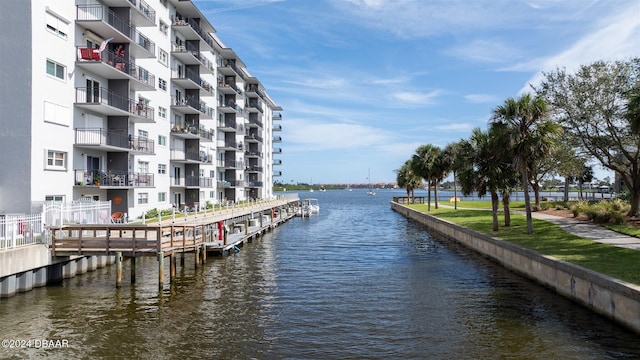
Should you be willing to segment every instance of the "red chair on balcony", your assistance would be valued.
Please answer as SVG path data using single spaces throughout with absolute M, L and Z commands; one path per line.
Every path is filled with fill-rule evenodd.
M 80 56 L 82 60 L 97 61 L 101 61 L 101 54 L 99 50 L 100 49 L 88 48 L 81 48 L 80 51 Z
M 111 222 L 114 223 L 123 223 L 124 219 L 124 214 L 121 212 L 116 212 L 111 215 Z

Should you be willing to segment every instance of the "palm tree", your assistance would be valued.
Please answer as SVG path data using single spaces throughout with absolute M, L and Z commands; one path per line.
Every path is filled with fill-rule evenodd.
M 431 186 L 434 184 L 437 173 L 434 163 L 438 156 L 440 149 L 434 145 L 428 144 L 426 145 L 422 145 L 417 148 L 415 153 L 412 157 L 411 162 L 411 166 L 414 174 L 425 180 L 427 184 L 428 196 L 427 200 L 428 204 L 428 211 L 430 211 L 431 199 Z
M 527 234 L 533 234 L 533 227 L 530 197 L 528 189 L 530 181 L 530 166 L 536 161 L 548 155 L 560 129 L 558 125 L 546 120 L 548 110 L 545 101 L 540 97 L 533 97 L 529 94 L 525 94 L 517 99 L 511 98 L 506 99 L 504 104 L 494 108 L 491 124 L 505 124 L 510 140 L 510 148 L 513 153 L 513 166 L 520 172 L 524 195 L 527 226 Z
M 473 130 L 470 140 L 462 140 L 460 145 L 461 151 L 460 161 L 458 169 L 460 182 L 463 194 L 468 195 L 475 190 L 480 198 L 490 192 L 492 203 L 493 231 L 499 231 L 498 218 L 498 211 L 499 201 L 498 194 L 499 186 L 505 166 L 501 166 L 501 149 L 497 146 L 499 137 L 494 136 L 492 137 L 488 131 L 484 132 L 477 128 Z
M 407 193 L 407 197 L 410 198 L 410 202 L 414 203 L 415 196 L 414 194 L 414 190 L 422 185 L 420 177 L 415 175 L 411 168 L 411 160 L 407 160 L 397 172 L 397 178 L 396 178 L 398 186 L 405 188 Z
M 583 165 L 582 171 L 581 172 L 577 179 L 578 180 L 579 188 L 579 195 L 580 199 L 583 199 L 583 185 L 586 183 L 590 183 L 593 179 L 594 178 L 593 169 L 591 166 Z
M 443 151 L 446 159 L 453 174 L 454 198 L 454 209 L 458 210 L 457 209 L 458 196 L 457 195 L 457 184 L 458 180 L 456 175 L 461 166 L 462 162 L 461 158 L 462 145 L 462 141 L 461 141 L 448 144 Z

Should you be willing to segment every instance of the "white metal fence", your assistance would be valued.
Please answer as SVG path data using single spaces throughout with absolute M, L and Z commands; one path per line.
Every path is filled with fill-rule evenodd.
M 24 214 L 10 214 L 0 215 L 0 249 L 4 249 L 13 248 L 26 245 L 42 243 L 46 244 L 50 243 L 51 237 L 48 227 L 58 227 L 67 224 L 108 224 L 111 220 L 111 201 L 75 201 L 70 203 L 64 204 L 51 202 L 43 203 L 41 212 L 28 215 Z

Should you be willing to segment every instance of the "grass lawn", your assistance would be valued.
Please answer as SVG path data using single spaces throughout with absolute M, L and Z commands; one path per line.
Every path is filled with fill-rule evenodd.
M 432 206 L 431 211 L 427 212 L 427 204 L 408 205 L 417 210 L 452 222 L 457 224 L 528 248 L 543 254 L 548 255 L 621 280 L 640 285 L 640 251 L 631 250 L 609 245 L 578 237 L 563 230 L 556 225 L 541 220 L 533 219 L 534 235 L 526 235 L 526 220 L 524 216 L 511 214 L 512 225 L 508 228 L 503 227 L 504 217 L 499 213 L 500 230 L 496 232 L 492 231 L 492 216 L 490 210 L 484 210 L 441 208 L 437 210 Z M 478 208 L 486 208 L 486 206 L 478 206 Z M 471 202 L 466 202 L 464 207 Z

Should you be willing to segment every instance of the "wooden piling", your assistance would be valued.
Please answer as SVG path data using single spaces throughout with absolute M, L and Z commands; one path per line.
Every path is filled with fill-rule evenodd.
M 175 279 L 176 273 L 176 257 L 175 253 L 171 253 L 170 258 L 169 256 L 170 262 L 170 282 L 173 283 Z
M 130 275 L 131 279 L 131 283 L 134 284 L 136 283 L 136 258 L 134 255 L 131 259 L 131 273 Z
M 164 255 L 162 252 L 158 252 L 157 257 L 158 255 L 158 264 L 159 268 L 158 275 L 158 281 L 159 289 L 163 289 L 164 275 Z
M 116 288 L 121 288 L 122 284 L 122 252 L 117 252 L 116 255 Z

